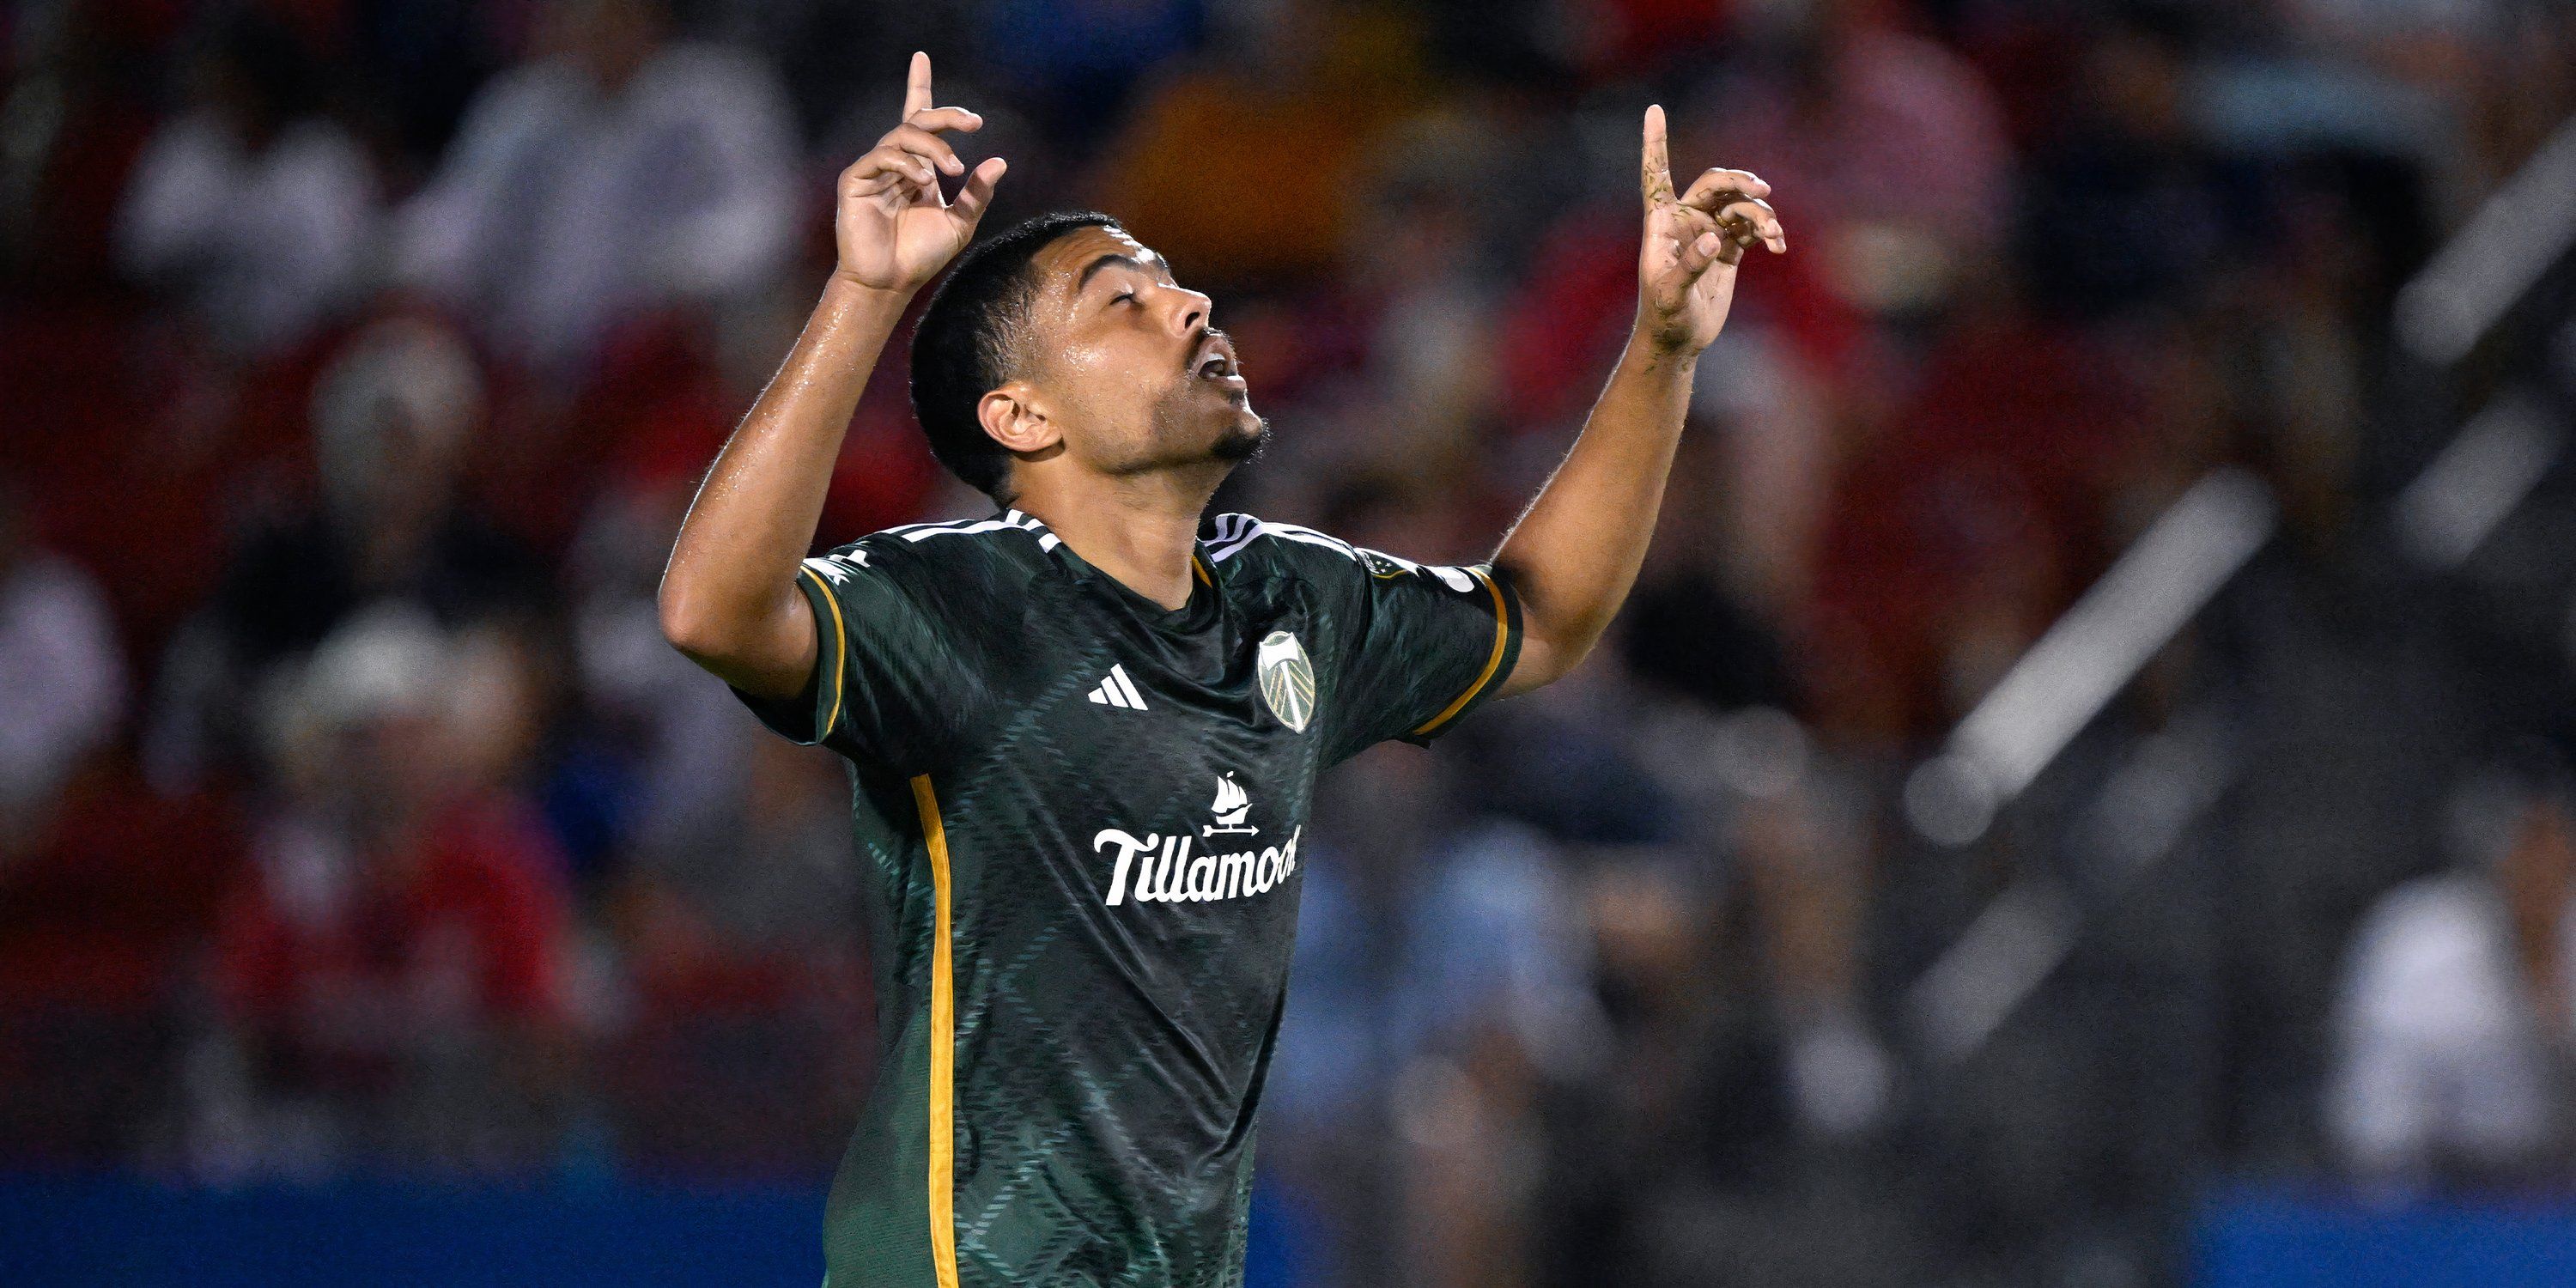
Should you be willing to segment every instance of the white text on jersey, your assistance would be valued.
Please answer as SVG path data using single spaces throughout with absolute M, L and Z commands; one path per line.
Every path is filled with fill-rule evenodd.
M 1118 828 L 1104 829 L 1094 837 L 1095 851 L 1115 853 L 1111 887 L 1104 902 L 1115 907 L 1132 895 L 1136 902 L 1177 902 L 1225 899 L 1265 893 L 1285 881 L 1295 871 L 1302 825 L 1282 845 L 1231 853 L 1193 852 L 1197 839 L 1187 834 L 1136 836 Z

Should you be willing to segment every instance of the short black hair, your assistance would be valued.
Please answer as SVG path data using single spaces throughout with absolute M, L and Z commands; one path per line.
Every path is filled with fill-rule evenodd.
M 1016 374 L 1017 346 L 1037 285 L 1028 270 L 1034 255 L 1057 239 L 1082 227 L 1117 227 L 1114 218 L 1096 211 L 1056 212 L 1028 219 L 965 250 L 934 293 L 914 331 L 910 355 L 910 393 L 916 416 L 936 458 L 965 483 L 1007 505 L 1011 454 L 982 428 L 976 411 L 981 398 Z

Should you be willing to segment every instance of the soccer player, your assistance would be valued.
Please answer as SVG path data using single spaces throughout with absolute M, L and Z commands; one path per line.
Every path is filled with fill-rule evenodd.
M 828 1288 L 1211 1287 L 1240 1282 L 1259 1099 L 1283 1012 L 1312 790 L 1319 772 L 1386 738 L 1424 744 L 1484 703 L 1561 677 L 1591 649 L 1635 580 L 1681 428 L 1697 356 L 1720 332 L 1744 250 L 1787 246 L 1759 178 L 1718 168 L 1675 190 L 1659 107 L 1644 114 L 1639 308 L 1627 347 L 1572 450 L 1485 564 L 1430 567 L 1250 514 L 1202 516 L 1215 488 L 1268 434 L 1206 298 L 1107 216 L 1050 214 L 966 248 L 1005 168 L 993 157 L 968 170 L 944 136 L 979 128 L 974 112 L 933 105 L 929 59 L 914 55 L 902 121 L 838 179 L 837 268 L 787 360 L 713 463 L 680 532 L 658 596 L 665 635 L 780 733 L 847 759 L 880 1014 L 880 1074 L 838 1172 L 827 1214 Z M 937 458 L 997 506 L 988 519 L 896 527 L 807 559 L 845 425 L 907 301 L 955 258 L 912 342 L 911 399 Z

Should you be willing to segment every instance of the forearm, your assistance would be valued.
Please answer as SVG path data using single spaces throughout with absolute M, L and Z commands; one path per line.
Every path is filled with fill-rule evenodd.
M 1659 346 L 1641 326 L 1632 336 L 1571 450 L 1506 537 L 1494 561 L 1512 580 L 1521 600 L 1524 632 L 1521 660 L 1503 688 L 1507 694 L 1551 682 L 1579 663 L 1604 632 L 1635 582 L 1653 531 L 1691 393 L 1696 353 Z
M 870 289 L 835 273 L 785 362 L 719 453 L 681 526 L 658 596 L 665 635 L 680 649 L 728 680 L 756 692 L 795 692 L 811 663 L 810 618 L 795 587 L 796 569 L 812 543 L 846 428 L 886 341 L 903 312 L 909 293 Z

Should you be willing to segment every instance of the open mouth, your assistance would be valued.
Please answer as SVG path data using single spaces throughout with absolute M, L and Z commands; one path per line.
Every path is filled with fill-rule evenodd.
M 1230 345 L 1221 333 L 1211 332 L 1197 350 L 1191 370 L 1193 376 L 1203 379 L 1241 381 L 1240 373 Z

